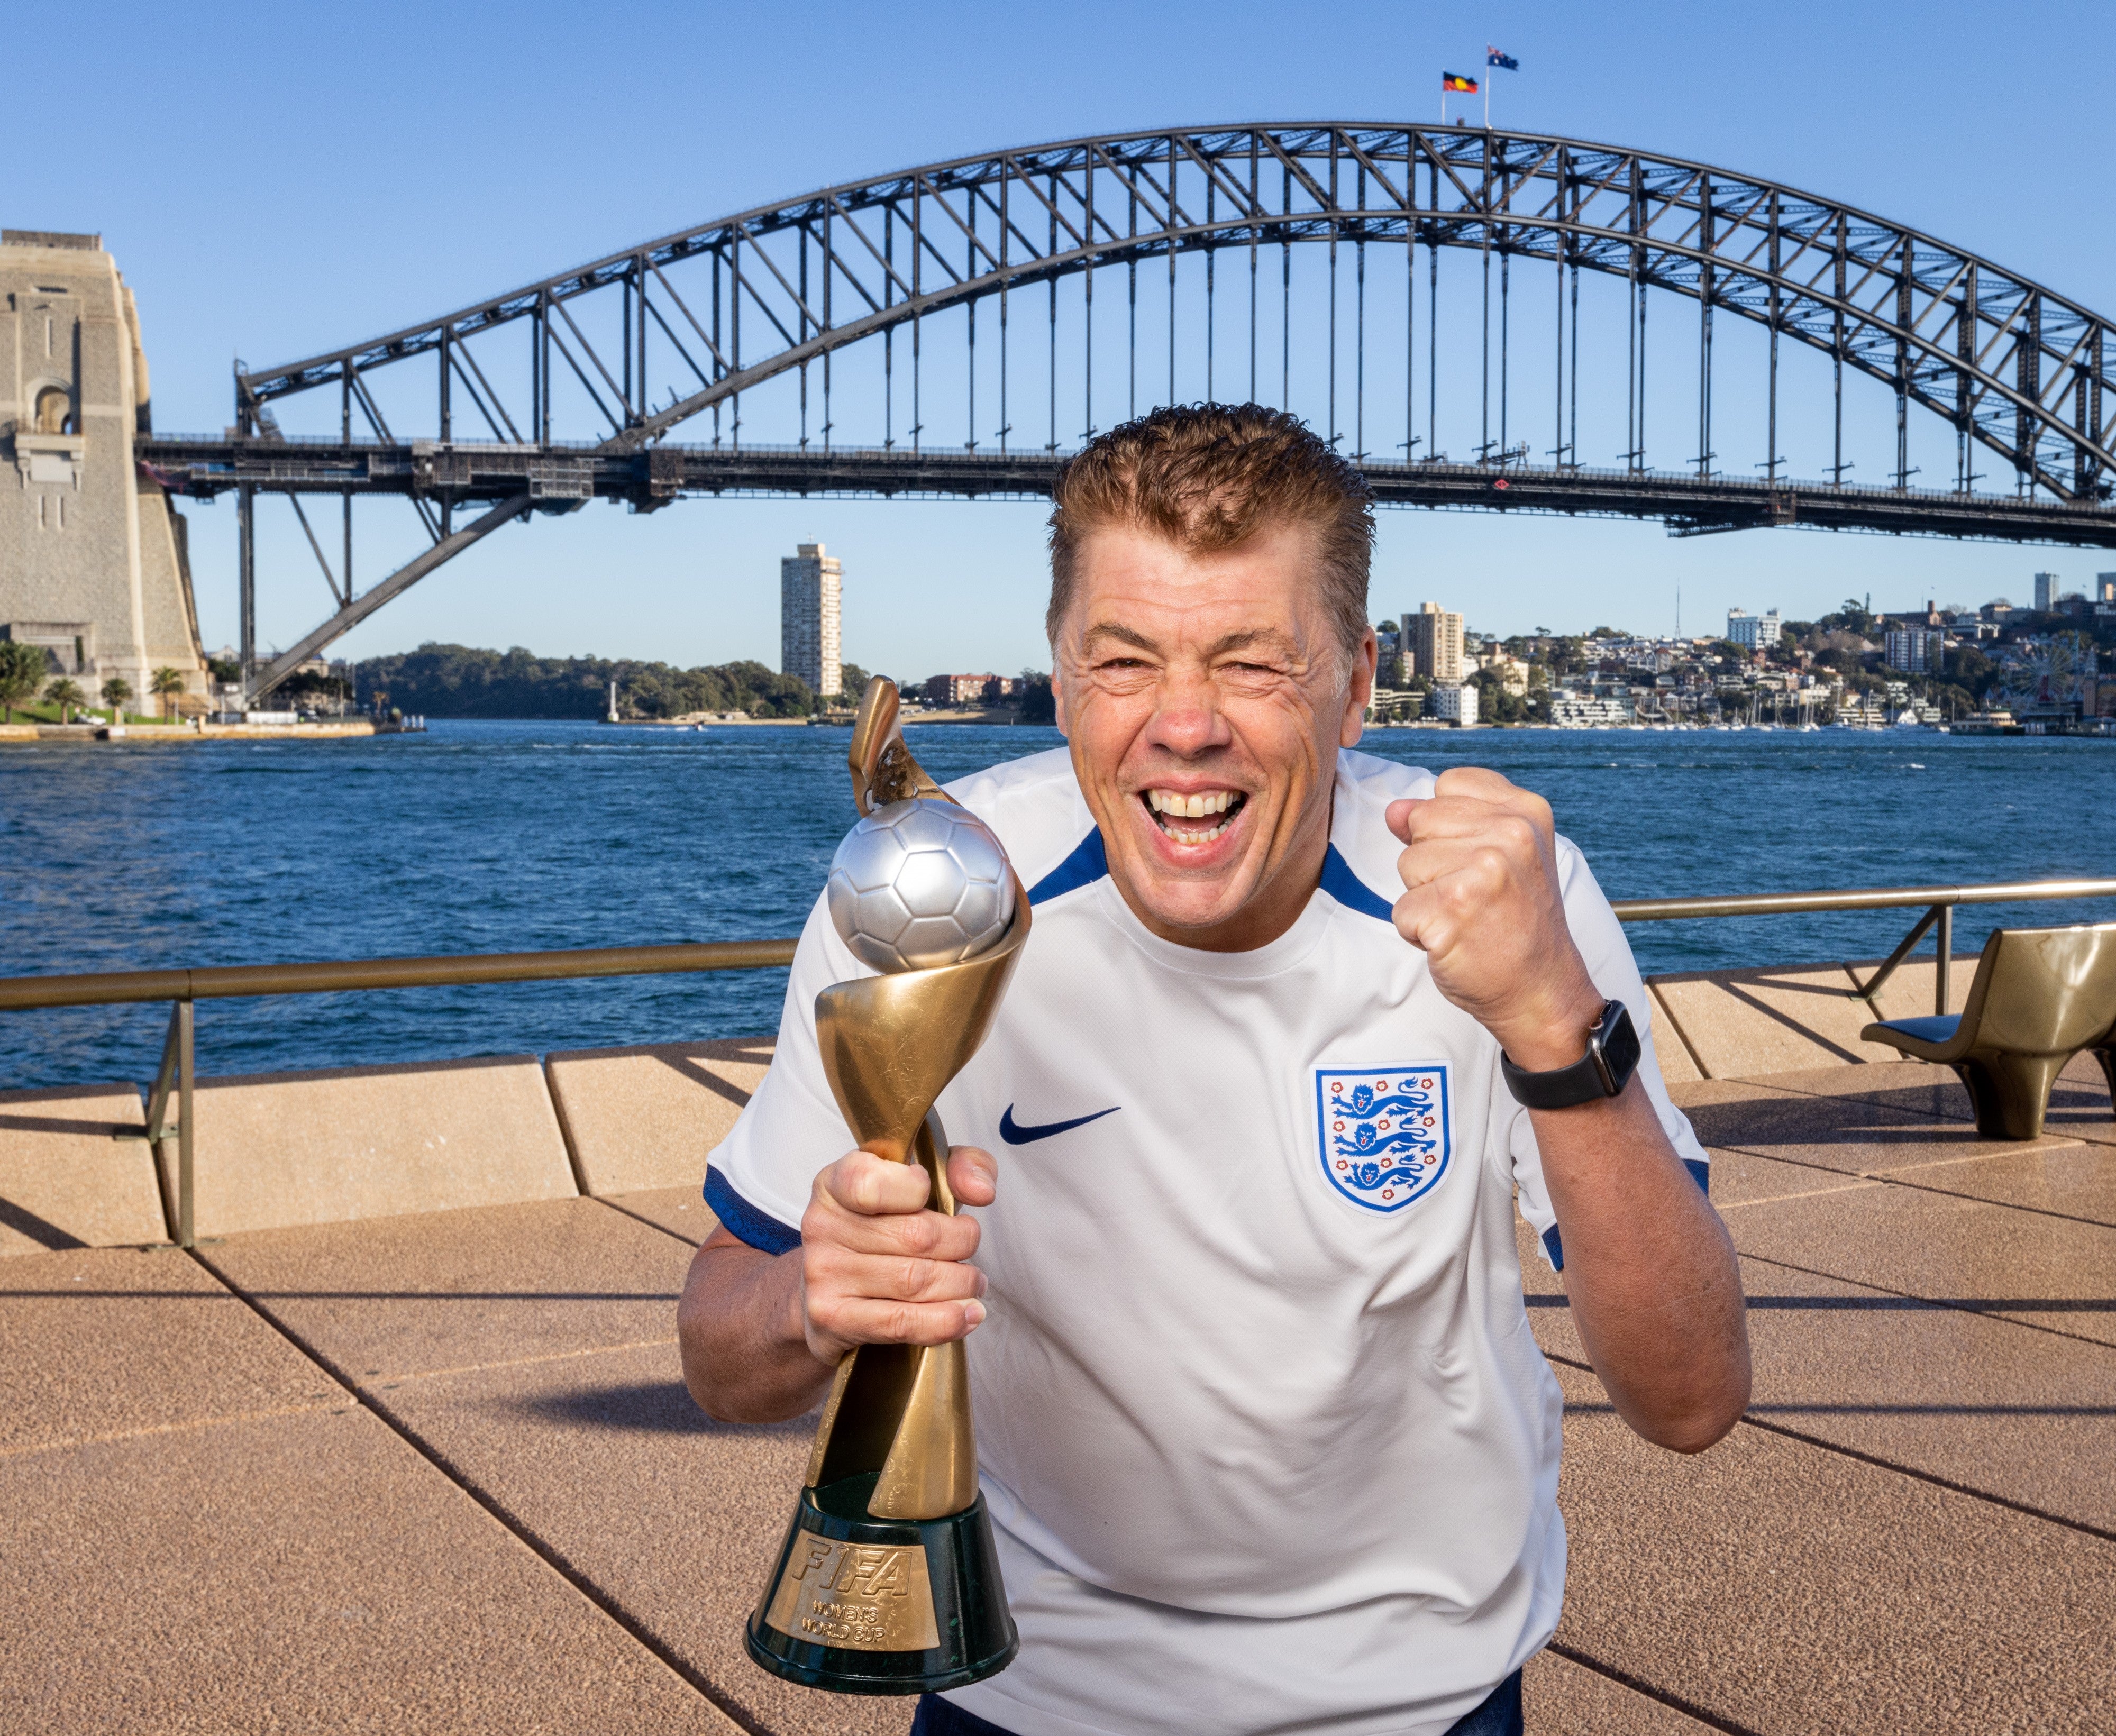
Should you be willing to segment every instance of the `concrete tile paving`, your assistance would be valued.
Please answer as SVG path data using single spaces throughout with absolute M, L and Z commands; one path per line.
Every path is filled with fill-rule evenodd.
M 2103 1146 L 2082 1143 L 2036 1146 L 1981 1157 L 1904 1166 L 1884 1172 L 1890 1183 L 2116 1227 L 2116 1155 Z
M 1976 1308 L 2105 1344 L 2116 1344 L 2116 1229 L 1918 1188 L 1888 1187 L 1731 1208 L 1726 1214 L 1738 1251 L 1797 1270 L 1820 1273 L 1880 1289 Z
M 1571 1540 L 1571 1589 L 1558 1641 L 1744 1729 L 1770 1734 L 1916 1729 L 1923 1736 L 1987 1736 L 1993 1731 L 2090 1732 L 2104 1729 L 2116 1661 L 2106 1637 L 2116 1614 L 2116 1545 L 1842 1455 L 1743 1426 L 1709 1454 L 1688 1458 L 1647 1445 L 1623 1426 L 1592 1376 L 1559 1368 L 1567 1395 L 1566 1460 L 1559 1495 Z
M 652 1224 L 695 1246 L 702 1243 L 718 1225 L 717 1217 L 704 1205 L 701 1184 L 638 1191 L 602 1196 L 604 1204 Z
M 1681 1104 L 1701 1143 L 1852 1173 L 1884 1171 L 1912 1164 L 2019 1151 L 2031 1144 L 2054 1145 L 2069 1142 L 2069 1136 L 2050 1132 L 2033 1143 L 1981 1139 L 1971 1122 L 1932 1118 L 1859 1095 L 1815 1095 L 1778 1087 L 1774 1082 L 1743 1081 L 1723 1096 L 1706 1099 L 1707 1086 L 1689 1086 Z
M 782 1683 L 748 1661 L 740 1633 L 792 1511 L 814 1429 L 813 1417 L 766 1428 L 716 1424 L 697 1410 L 683 1387 L 674 1343 L 408 1380 L 375 1395 L 389 1416 L 626 1612 L 629 1618 L 706 1679 L 740 1715 L 786 1736 L 903 1736 L 912 1715 L 906 1702 L 822 1695 Z
M 1525 1728 L 1538 1736 L 1704 1736 L 1713 1726 L 1548 1650 L 1530 1660 L 1524 1670 L 1524 1704 Z
M 2116 1535 L 2116 1457 L 2106 1449 L 2116 1416 L 2116 1349 L 2027 1329 L 2004 1318 L 1975 1314 L 1752 1261 L 1743 1261 L 1755 1380 L 1750 1417 Z
M 0 1558 L 17 1565 L 0 1576 L 0 1729 L 41 1732 L 326 1732 L 636 1733 L 645 1736 L 733 1736 L 734 1725 L 371 1416 L 346 1403 L 336 1409 L 0 1458 Z
M 173 1250 L 83 1249 L 0 1261 L 0 1454 L 114 1436 L 185 1427 L 214 1419 L 341 1404 L 344 1397 L 334 1383 L 191 1259 Z
M 790 1504 L 812 1423 L 731 1430 L 701 1417 L 679 1385 L 672 1311 L 689 1249 L 711 1221 L 688 1185 L 609 1203 L 579 1199 L 249 1234 L 200 1251 L 269 1317 L 361 1385 L 371 1416 L 186 1256 L 76 1251 L 0 1262 L 0 1554 L 38 1568 L 0 1591 L 0 1726 L 34 1707 L 37 1728 L 244 1728 L 725 1729 L 692 1686 L 479 1507 L 489 1506 L 757 1729 L 901 1736 L 911 1711 L 903 1701 L 840 1701 L 787 1688 L 748 1665 L 738 1631 Z M 2109 1516 L 2110 1350 L 2000 1318 L 1919 1305 L 1889 1291 L 1954 1294 L 2105 1326 L 2116 1229 L 2052 1215 L 2051 1200 L 2100 1208 L 2104 1182 L 2083 1147 L 2061 1141 L 1986 1151 L 1939 1112 L 1860 1095 L 1821 1076 L 1677 1086 L 1730 1148 L 1715 1150 L 1714 1193 L 1744 1247 L 1759 1375 L 1757 1418 L 1849 1451 L 1748 1426 L 1695 1462 L 1649 1449 L 1622 1428 L 1592 1378 L 1569 1370 L 1565 1504 L 1576 1551 L 1562 1644 L 1650 1694 L 1553 1654 L 1530 1670 L 1531 1729 L 1694 1732 L 1681 1704 L 1750 1731 L 2086 1729 L 2107 1693 L 2114 1545 L 1849 1455 L 1855 1451 L 2093 1524 Z M 1562 1288 L 1521 1226 L 1524 1285 L 1539 1342 L 1578 1357 Z M 1842 1068 L 1889 1091 L 1944 1095 L 1883 1064 Z M 1816 1162 L 1863 1127 L 1869 1155 Z M 1901 1187 L 1858 1174 L 1907 1158 Z
M 260 1308 L 347 1378 L 365 1384 L 416 1374 L 674 1339 L 675 1307 L 689 1255 L 676 1238 L 594 1200 L 575 1198 L 251 1233 L 200 1250 L 202 1257 Z

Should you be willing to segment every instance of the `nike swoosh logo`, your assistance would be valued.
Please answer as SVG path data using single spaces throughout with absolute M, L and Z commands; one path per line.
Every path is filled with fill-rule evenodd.
M 1003 1114 L 1000 1127 L 1002 1139 L 1010 1145 L 1019 1146 L 1047 1138 L 1094 1122 L 1117 1111 L 1122 1106 L 1116 1106 L 1074 1118 L 1046 1124 L 1024 1126 L 1015 1123 L 1011 1104 Z

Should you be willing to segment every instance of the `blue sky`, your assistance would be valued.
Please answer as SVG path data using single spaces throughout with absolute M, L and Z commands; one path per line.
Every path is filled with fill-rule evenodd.
M 1700 158 L 1852 202 L 1986 255 L 2105 312 L 2116 304 L 2103 113 L 2114 14 L 2104 5 L 1784 5 L 1769 12 L 1686 4 L 1271 7 L 1251 4 L 853 7 L 448 5 L 338 8 L 218 5 L 59 9 L 39 21 L 57 78 L 17 82 L 0 223 L 100 232 L 139 296 L 161 429 L 218 429 L 229 420 L 231 359 L 262 365 L 342 345 L 720 213 L 908 163 L 1081 132 L 1229 120 L 1433 118 L 1442 68 L 1478 72 L 1488 39 L 1522 63 L 1497 85 L 1499 121 Z M 1029 503 L 689 501 L 648 517 L 606 505 L 499 533 L 382 611 L 338 647 L 368 655 L 433 640 L 696 663 L 777 656 L 777 557 L 818 538 L 845 561 L 846 655 L 899 674 L 1043 664 L 1042 512 Z M 1384 512 L 1373 599 L 1378 617 L 1437 599 L 1495 631 L 1613 623 L 1651 631 L 1704 627 L 1732 604 L 1810 616 L 1856 593 L 1884 605 L 2026 595 L 2038 567 L 2081 584 L 2109 556 L 1795 531 L 1671 540 L 1658 526 Z M 320 577 L 288 521 L 267 527 L 260 576 L 264 638 L 288 643 L 327 611 Z M 233 507 L 188 507 L 203 628 L 213 645 L 235 634 Z M 1721 390 L 1721 426 L 1739 425 L 1750 400 L 1738 381 Z M 1879 476 L 1891 451 L 1874 439 L 1857 475 Z

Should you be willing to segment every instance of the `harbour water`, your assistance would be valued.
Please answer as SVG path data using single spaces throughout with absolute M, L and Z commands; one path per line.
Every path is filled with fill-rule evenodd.
M 579 723 L 435 721 L 427 734 L 351 742 L 41 743 L 0 750 L 0 976 L 765 937 L 796 933 L 852 815 L 841 729 L 730 726 L 695 732 Z M 1487 764 L 1547 796 L 1612 898 L 2107 875 L 2116 864 L 2116 761 L 2109 746 L 2084 740 L 1958 738 L 1928 732 L 1393 731 L 1370 733 L 1367 750 L 1416 765 Z M 776 1026 L 784 971 L 203 1003 L 197 1018 L 200 1072 L 220 1074 L 735 1036 Z M 1631 941 L 1647 971 L 1883 955 L 1912 912 L 1635 925 Z M 0 1024 L 0 1089 L 152 1077 L 166 1008 L 17 1012 Z M 920 760 L 942 778 L 1061 743 L 1055 730 L 932 725 L 911 731 Z M 1969 908 L 1958 915 L 1957 951 L 1973 950 L 1992 925 L 2116 920 L 2116 901 Z

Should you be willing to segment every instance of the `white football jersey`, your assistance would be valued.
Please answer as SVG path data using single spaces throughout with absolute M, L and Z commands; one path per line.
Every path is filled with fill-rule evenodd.
M 1019 1736 L 1262 1735 L 1438 1736 L 1548 1641 L 1561 1612 L 1566 1541 L 1557 1505 L 1562 1402 L 1526 1317 L 1513 1227 L 1515 1202 L 1562 1263 L 1529 1118 L 1505 1090 L 1496 1040 L 1433 987 L 1425 958 L 1391 925 L 1399 844 L 1383 824 L 1390 800 L 1432 793 L 1432 774 L 1354 751 L 1339 755 L 1330 847 L 1318 889 L 1290 931 L 1252 953 L 1204 953 L 1149 934 L 1119 896 L 1065 751 L 997 766 L 949 788 L 1002 839 L 1034 904 L 1034 927 L 989 1040 L 938 1103 L 949 1138 L 997 1155 L 997 1201 L 980 1212 L 989 1317 L 968 1339 L 980 1470 L 1022 1649 L 1007 1671 L 950 1697 Z M 794 962 L 775 1063 L 711 1164 L 706 1198 L 735 1235 L 775 1252 L 794 1247 L 814 1176 L 853 1143 L 822 1073 L 812 1017 L 816 994 L 832 982 L 872 973 L 843 945 L 818 900 Z M 1646 1051 L 1639 1074 L 1677 1150 L 1703 1182 L 1704 1153 L 1668 1097 L 1654 1054 L 1649 1002 L 1622 930 L 1577 849 L 1561 838 L 1557 852 L 1570 926 L 1598 990 L 1627 1005 Z

